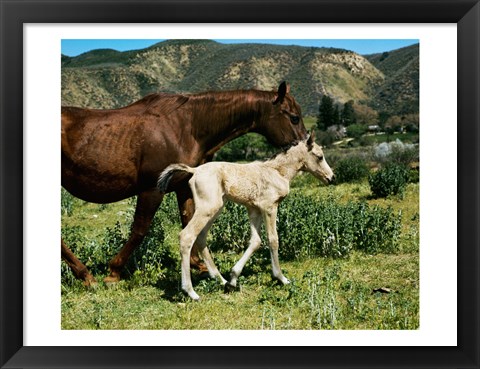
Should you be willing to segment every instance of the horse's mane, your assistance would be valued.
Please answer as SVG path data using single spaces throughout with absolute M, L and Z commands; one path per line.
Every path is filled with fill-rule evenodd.
M 259 116 L 268 116 L 268 109 L 271 109 L 275 96 L 274 92 L 255 90 L 233 90 L 231 91 L 212 91 L 189 95 L 189 104 L 192 104 L 195 116 L 194 121 L 201 124 L 193 128 L 200 132 L 206 130 L 209 132 L 222 132 L 227 124 L 237 122 L 239 130 L 242 128 L 242 123 L 252 123 L 256 118 L 255 114 Z M 216 105 L 216 109 L 211 108 Z
M 125 108 L 137 108 L 142 109 L 144 113 L 150 114 L 157 115 L 161 112 L 161 114 L 167 114 L 172 112 L 178 109 L 182 106 L 189 100 L 188 95 L 179 94 L 161 93 L 152 93 L 144 97 L 128 106 Z
M 259 103 L 273 102 L 275 96 L 275 92 L 256 90 L 229 90 L 227 91 L 209 91 L 189 94 L 161 93 L 153 93 L 148 95 L 126 107 L 127 108 L 138 108 L 144 110 L 145 113 L 156 114 L 168 114 L 181 108 L 187 103 L 192 104 L 196 115 L 207 117 L 210 123 L 210 129 L 215 129 L 215 122 L 221 127 L 226 123 L 225 119 L 230 120 L 234 117 L 232 112 L 235 112 L 235 118 L 248 113 L 259 108 Z M 212 110 L 212 103 L 222 108 Z

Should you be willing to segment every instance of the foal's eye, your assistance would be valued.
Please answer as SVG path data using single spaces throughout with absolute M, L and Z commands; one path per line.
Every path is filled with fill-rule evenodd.
M 317 156 L 318 160 L 321 161 L 325 158 L 322 156 Z

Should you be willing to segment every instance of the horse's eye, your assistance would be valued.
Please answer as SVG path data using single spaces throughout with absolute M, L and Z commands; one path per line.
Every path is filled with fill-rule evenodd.
M 325 158 L 322 156 L 317 156 L 318 160 L 321 161 Z
M 291 116 L 290 119 L 292 124 L 297 124 L 301 121 L 300 120 L 299 116 Z

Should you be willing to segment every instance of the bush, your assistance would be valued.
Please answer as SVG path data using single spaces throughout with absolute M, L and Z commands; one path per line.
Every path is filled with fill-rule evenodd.
M 350 202 L 346 204 L 337 203 L 334 199 L 318 200 L 311 197 L 299 194 L 293 194 L 285 199 L 280 206 L 278 225 L 278 231 L 280 243 L 279 254 L 285 260 L 289 260 L 312 256 L 345 257 L 354 249 L 363 251 L 368 253 L 393 252 L 397 249 L 401 222 L 400 216 L 396 216 L 391 209 L 384 209 L 376 206 L 370 207 L 366 202 Z
M 61 188 L 61 211 L 62 215 L 72 216 L 75 207 L 80 200 L 76 198 L 68 192 L 63 188 Z
M 358 138 L 360 137 L 367 132 L 367 127 L 361 124 L 353 124 L 347 127 L 347 135 L 350 137 L 354 138 Z
M 419 154 L 418 149 L 415 145 L 411 144 L 405 144 L 397 139 L 396 141 L 388 143 L 386 142 L 381 143 L 374 148 L 373 159 L 381 164 L 385 164 L 389 162 L 393 162 L 399 164 L 407 165 L 419 159 Z
M 315 256 L 346 257 L 354 248 L 368 253 L 393 252 L 397 250 L 401 221 L 399 215 L 395 215 L 391 209 L 385 209 L 378 207 L 369 207 L 367 203 L 361 202 L 352 202 L 345 204 L 340 204 L 331 199 L 321 201 L 313 197 L 300 194 L 291 194 L 281 203 L 278 214 L 277 225 L 280 246 L 279 251 L 280 258 L 284 260 L 292 260 Z M 230 251 L 241 252 L 247 247 L 250 235 L 250 229 L 247 213 L 245 207 L 229 202 L 221 215 L 213 225 L 210 234 L 211 240 L 209 241 L 212 251 Z M 262 244 L 265 248 L 268 244 L 264 229 L 262 235 Z
M 409 177 L 408 182 L 411 183 L 417 183 L 419 182 L 419 178 L 420 174 L 418 169 L 410 169 L 409 172 Z
M 376 197 L 386 197 L 390 195 L 396 195 L 398 194 L 403 195 L 407 183 L 409 179 L 409 170 L 403 165 L 392 162 L 369 176 L 369 182 L 372 193 Z
M 228 201 L 211 228 L 209 234 L 210 239 L 209 242 L 210 248 L 215 251 L 229 252 L 233 251 L 238 253 L 242 251 L 248 244 L 250 233 L 250 229 L 248 215 L 245 207 L 236 204 L 232 202 Z
M 154 218 L 147 234 L 142 242 L 129 259 L 124 271 L 127 276 L 131 276 L 134 282 L 140 285 L 155 285 L 165 274 L 167 268 L 177 268 L 178 258 L 174 252 L 165 245 L 165 235 L 164 226 L 170 226 L 178 216 L 178 210 L 173 195 L 166 195 L 161 207 Z M 109 262 L 124 245 L 130 232 L 117 221 L 113 227 L 107 227 L 100 239 L 87 237 L 84 227 L 62 227 L 62 237 L 67 245 L 72 251 L 86 266 L 94 276 L 106 276 L 109 272 Z M 76 280 L 66 264 L 62 262 L 61 274 L 62 284 L 71 285 Z M 133 207 L 130 216 L 133 216 Z
M 323 131 L 319 130 L 315 132 L 316 138 L 316 142 L 322 146 L 325 147 L 331 147 L 333 143 L 334 143 L 336 139 L 336 135 L 334 132 L 330 131 Z
M 223 146 L 215 155 L 215 161 L 251 161 L 261 159 L 273 155 L 277 150 L 261 135 L 253 133 L 248 133 L 237 138 Z
M 334 168 L 335 178 L 337 183 L 342 183 L 359 181 L 367 177 L 369 173 L 369 169 L 365 160 L 361 158 L 357 157 L 348 157 L 341 160 L 336 164 L 335 170 Z

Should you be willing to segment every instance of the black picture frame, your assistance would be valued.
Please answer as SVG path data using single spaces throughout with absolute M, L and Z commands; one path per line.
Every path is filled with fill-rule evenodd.
M 275 0 L 270 1 L 182 0 L 96 1 L 34 0 L 26 1 L 0 0 L 1 27 L 0 152 L 0 360 L 1 368 L 244 368 L 446 368 L 479 368 L 479 234 L 478 230 L 479 186 L 479 135 L 480 5 L 478 0 L 387 0 L 379 1 L 357 0 L 299 0 L 295 1 Z M 40 347 L 23 346 L 23 205 L 23 23 L 177 23 L 456 23 L 458 42 L 458 198 L 458 345 L 454 347 L 170 347 Z

